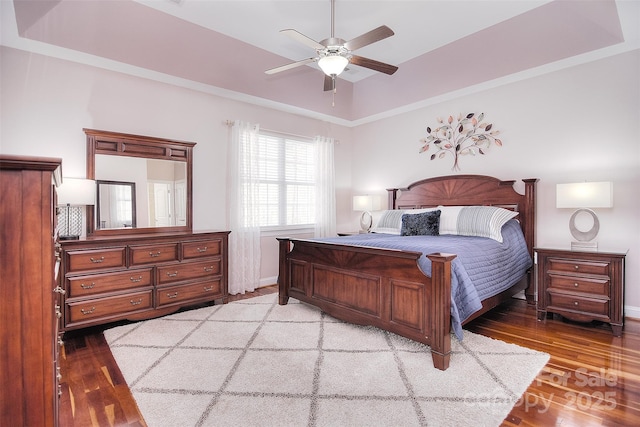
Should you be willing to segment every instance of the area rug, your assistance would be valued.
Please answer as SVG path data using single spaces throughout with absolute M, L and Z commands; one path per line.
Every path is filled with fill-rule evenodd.
M 363 327 L 341 322 L 310 306 L 293 299 L 285 306 L 277 305 L 277 294 L 273 294 L 174 314 L 161 318 L 116 327 L 105 331 L 105 337 L 143 416 L 149 427 L 208 426 L 499 426 L 549 359 L 546 354 L 465 331 L 463 341 L 453 339 L 450 369 L 442 371 L 434 369 L 428 347 L 372 327 Z

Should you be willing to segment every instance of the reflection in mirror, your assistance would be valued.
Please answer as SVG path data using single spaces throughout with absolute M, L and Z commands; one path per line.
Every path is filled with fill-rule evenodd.
M 131 228 L 136 228 L 136 213 L 135 182 L 129 182 L 109 181 L 97 180 L 97 207 L 96 212 L 97 218 L 96 225 L 98 229 Z
M 116 181 L 133 183 L 136 190 L 132 196 L 135 203 L 135 218 L 132 218 L 131 227 L 137 228 L 183 226 L 187 225 L 187 162 L 137 157 L 118 156 L 95 154 L 95 179 L 101 181 Z M 123 228 L 121 224 L 103 224 L 97 220 L 96 229 Z M 98 192 L 98 203 L 103 205 L 104 201 Z

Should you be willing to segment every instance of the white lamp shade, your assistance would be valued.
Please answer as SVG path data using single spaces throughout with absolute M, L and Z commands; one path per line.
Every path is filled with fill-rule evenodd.
M 584 182 L 580 183 L 557 184 L 556 189 L 556 208 L 609 208 L 613 206 L 613 186 L 612 182 Z
M 334 54 L 329 55 L 319 58 L 318 65 L 327 76 L 338 75 L 343 72 L 348 64 L 349 60 L 345 57 L 340 55 Z
M 96 196 L 96 182 L 93 180 L 73 178 L 63 178 L 63 182 L 58 188 L 58 204 L 77 206 L 81 206 L 94 205 Z
M 381 209 L 381 199 L 379 196 L 365 195 L 359 196 L 353 196 L 353 211 L 365 211 L 367 212 L 379 210 Z

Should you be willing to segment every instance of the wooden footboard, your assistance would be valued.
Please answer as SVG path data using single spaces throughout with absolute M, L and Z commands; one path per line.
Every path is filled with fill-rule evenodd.
M 426 277 L 418 267 L 419 252 L 359 247 L 297 239 L 279 238 L 279 305 L 287 304 L 289 296 L 311 304 L 339 319 L 356 324 L 375 326 L 430 346 L 435 367 L 444 370 L 448 368 L 450 359 L 451 262 L 456 256 L 451 254 L 432 254 L 428 256 L 432 263 L 432 277 Z

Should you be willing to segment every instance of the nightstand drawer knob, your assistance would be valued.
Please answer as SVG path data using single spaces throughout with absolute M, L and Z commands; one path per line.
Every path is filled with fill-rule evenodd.
M 580 268 L 578 267 L 580 266 L 576 265 L 574 266 L 575 270 L 578 270 Z
M 578 306 L 579 305 L 578 301 L 574 301 L 574 306 Z
M 578 283 L 574 283 L 574 287 L 579 287 L 579 284 Z

